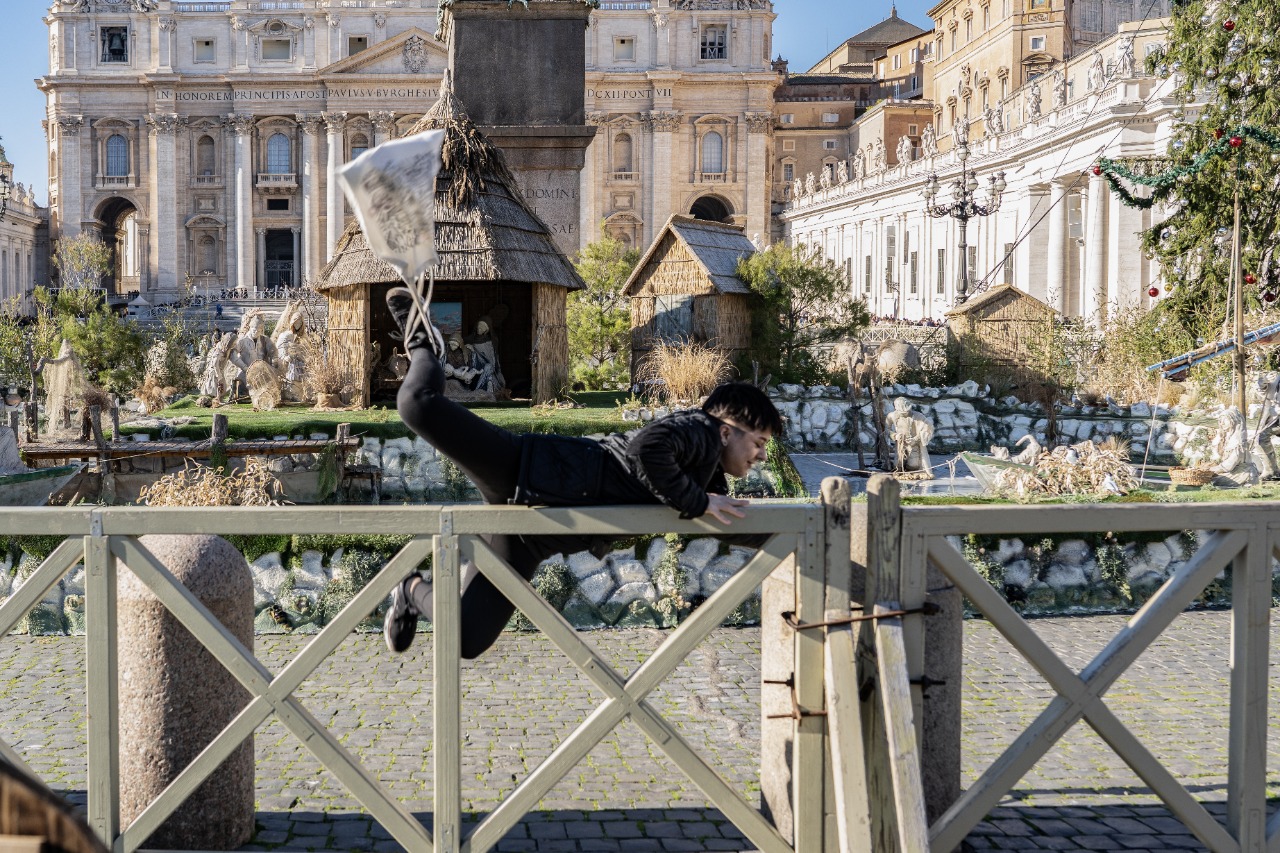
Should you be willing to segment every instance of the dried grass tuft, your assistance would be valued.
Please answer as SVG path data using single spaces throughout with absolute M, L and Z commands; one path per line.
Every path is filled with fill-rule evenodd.
M 1026 497 L 1034 495 L 1124 494 L 1138 487 L 1139 481 L 1128 461 L 1128 447 L 1112 437 L 1098 444 L 1087 441 L 1068 446 L 1061 446 L 1039 456 L 1033 471 L 1018 469 L 1006 469 L 999 472 L 994 481 L 994 492 L 1013 497 Z
M 305 393 L 309 398 L 317 398 L 321 395 L 344 395 L 353 393 L 358 386 L 356 379 L 349 368 L 338 359 L 331 357 L 326 335 L 307 335 L 300 340 L 305 354 L 306 371 L 303 382 Z
M 143 487 L 140 492 L 140 502 L 147 506 L 178 507 L 219 506 L 266 506 L 282 504 L 277 498 L 279 486 L 276 480 L 263 463 L 255 459 L 249 459 L 243 468 L 225 475 L 219 470 L 190 462 L 182 471 L 162 477 L 152 484 Z
M 732 376 L 733 368 L 726 350 L 695 342 L 662 342 L 657 343 L 646 359 L 640 373 L 640 380 L 658 387 L 666 402 L 696 402 Z
M 134 397 L 141 401 L 147 412 L 156 412 L 166 407 L 177 393 L 177 388 L 173 386 L 161 386 L 155 376 L 149 373 L 145 377 L 142 384 L 130 392 Z

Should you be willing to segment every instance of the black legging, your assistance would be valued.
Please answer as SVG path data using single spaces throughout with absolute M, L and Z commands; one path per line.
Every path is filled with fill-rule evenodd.
M 514 495 L 520 467 L 521 449 L 526 436 L 516 435 L 481 418 L 444 395 L 444 368 L 429 346 L 413 349 L 411 365 L 398 395 L 398 409 L 403 422 L 461 469 L 478 488 L 486 504 L 506 504 Z M 461 655 L 470 660 L 478 657 L 494 643 L 516 609 L 482 573 L 473 578 L 461 598 Z M 551 541 L 499 534 L 490 537 L 490 548 L 528 581 L 542 560 L 559 550 Z

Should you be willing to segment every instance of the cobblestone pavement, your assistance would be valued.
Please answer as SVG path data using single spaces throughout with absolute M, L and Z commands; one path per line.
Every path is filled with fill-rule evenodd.
M 504 851 L 746 851 L 754 848 L 630 722 L 625 722 L 554 789 L 497 847 Z M 1076 725 L 968 838 L 970 850 L 1174 850 L 1203 849 L 1090 729 Z M 469 822 L 493 808 L 601 701 L 598 692 L 540 635 L 506 635 L 481 661 L 463 664 L 463 806 Z M 1219 819 L 1224 819 L 1229 613 L 1185 613 L 1107 694 L 1108 705 Z M 352 635 L 299 691 L 301 700 L 409 808 L 429 825 L 432 783 L 430 644 L 425 636 L 402 658 L 388 655 L 377 635 Z M 77 803 L 85 801 L 83 639 L 11 637 L 0 640 L 0 737 L 15 747 L 47 783 Z M 650 698 L 743 796 L 758 802 L 758 629 L 718 630 Z M 248 850 L 400 850 L 334 778 L 277 722 L 256 734 L 258 831 Z M 987 622 L 970 621 L 965 632 L 964 783 L 970 784 L 1052 698 L 1052 692 Z M 1031 624 L 1075 669 L 1082 668 L 1123 623 L 1123 616 L 1035 620 Z M 622 671 L 630 671 L 662 642 L 664 631 L 595 632 L 589 639 Z M 257 654 L 274 672 L 297 653 L 306 637 L 257 637 Z M 1273 785 L 1280 786 L 1280 739 L 1273 739 L 1268 769 Z M 1280 722 L 1280 702 L 1271 702 L 1273 725 Z

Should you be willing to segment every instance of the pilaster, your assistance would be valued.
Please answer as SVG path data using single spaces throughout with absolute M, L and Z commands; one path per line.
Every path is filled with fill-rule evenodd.
M 321 131 L 322 120 L 319 114 L 299 114 L 296 118 L 303 131 L 302 170 L 302 215 L 303 221 L 302 252 L 298 259 L 304 281 L 315 281 L 320 269 L 320 245 L 319 214 L 321 165 L 318 152 L 318 137 Z
M 87 173 L 82 164 L 83 140 L 80 133 L 84 125 L 84 117 L 79 115 L 68 115 L 56 117 L 60 165 L 58 177 L 59 191 L 60 237 L 74 237 L 82 231 L 82 222 L 90 218 L 91 212 L 83 209 L 83 184 L 92 180 L 92 175 Z
M 328 112 L 321 115 L 326 127 L 327 139 L 326 206 L 326 240 L 325 262 L 332 257 L 338 240 L 342 232 L 344 217 L 344 201 L 336 177 L 336 171 L 343 161 L 342 144 L 347 112 Z
M 145 118 L 151 137 L 153 172 L 150 184 L 150 205 L 154 226 L 152 230 L 153 254 L 157 263 L 154 282 L 156 291 L 168 292 L 171 298 L 177 298 L 180 278 L 178 271 L 179 256 L 177 199 L 179 194 L 177 183 L 176 135 L 185 124 L 185 119 L 174 113 L 155 113 Z
M 1105 317 L 1107 291 L 1106 287 L 1107 233 L 1107 212 L 1109 191 L 1102 176 L 1092 175 L 1088 181 L 1087 192 L 1085 267 L 1082 314 L 1086 321 L 1094 325 L 1101 325 Z
M 232 113 L 227 116 L 228 125 L 235 135 L 234 181 L 235 185 L 235 271 L 228 270 L 228 279 L 234 274 L 237 287 L 250 291 L 254 288 L 255 250 L 253 239 L 253 178 L 252 139 L 254 131 L 254 117 L 248 114 Z
M 1048 239 L 1046 257 L 1046 303 L 1062 314 L 1067 314 L 1066 295 L 1066 276 L 1067 200 L 1066 185 L 1057 181 L 1050 183 L 1048 222 Z

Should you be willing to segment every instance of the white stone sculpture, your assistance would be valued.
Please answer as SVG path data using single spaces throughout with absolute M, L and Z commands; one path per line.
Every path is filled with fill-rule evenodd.
M 1065 106 L 1067 99 L 1067 83 L 1065 74 L 1061 69 L 1054 71 L 1054 77 L 1052 89 L 1052 108 L 1057 109 Z
M 1136 63 L 1134 51 L 1134 36 L 1127 36 L 1118 42 L 1115 63 L 1115 68 L 1118 79 L 1129 79 L 1136 75 Z
M 900 137 L 897 146 L 896 153 L 898 165 L 903 166 L 913 161 L 914 157 L 914 146 L 909 136 L 904 135 Z
M 1039 81 L 1032 83 L 1026 97 L 1025 109 L 1026 119 L 1031 120 L 1038 119 L 1041 114 L 1041 93 Z
M 925 125 L 922 134 L 922 147 L 923 155 L 927 157 L 937 156 L 938 152 L 937 140 L 933 125 L 930 123 Z
M 928 444 L 933 435 L 934 429 L 930 421 L 922 415 L 913 411 L 910 401 L 904 397 L 897 397 L 893 404 L 893 410 L 886 417 L 886 427 L 894 449 L 895 459 L 895 470 L 901 473 L 912 473 L 925 479 L 932 479 L 931 465 Z
M 1252 461 L 1246 439 L 1245 419 L 1239 410 L 1233 407 L 1228 407 L 1223 409 L 1219 416 L 1218 429 L 1212 441 L 1212 450 L 1219 460 L 1211 469 L 1219 475 L 1214 482 L 1221 485 L 1240 485 L 1257 482 L 1259 473 Z
M 882 138 L 875 139 L 875 145 L 873 157 L 873 171 L 878 173 L 884 171 L 887 167 L 887 154 L 884 142 Z
M 846 183 L 849 179 L 848 165 L 846 160 L 841 160 L 836 167 L 836 181 L 840 184 Z
M 1095 52 L 1094 56 L 1087 73 L 1087 82 L 1088 90 L 1092 92 L 1100 90 L 1105 84 L 1106 76 L 1105 62 L 1100 52 Z

